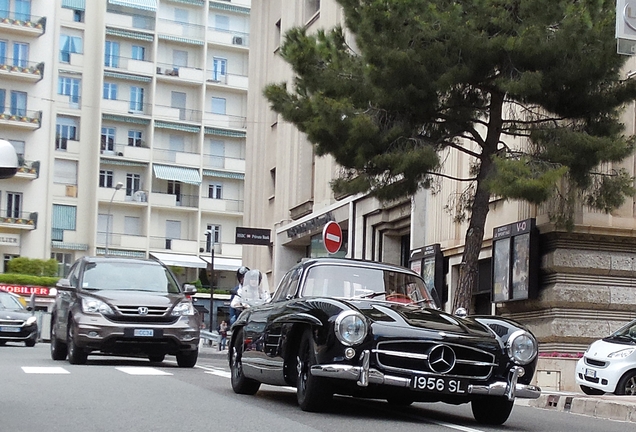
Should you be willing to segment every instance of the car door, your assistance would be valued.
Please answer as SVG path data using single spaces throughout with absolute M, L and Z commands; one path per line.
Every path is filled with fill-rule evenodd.
M 58 290 L 55 302 L 55 323 L 52 324 L 56 326 L 56 333 L 60 338 L 64 338 L 67 332 L 67 327 L 69 311 L 76 295 L 75 291 L 67 290 Z M 70 269 L 68 279 L 67 279 L 70 286 L 78 290 L 79 284 L 79 279 L 80 263 L 76 262 Z

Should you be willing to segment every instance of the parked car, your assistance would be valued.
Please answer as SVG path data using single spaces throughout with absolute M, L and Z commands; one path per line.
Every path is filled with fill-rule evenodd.
M 605 393 L 613 393 L 617 395 L 627 395 L 636 396 L 636 319 L 607 337 L 592 343 L 585 352 L 583 357 L 577 362 L 575 379 L 583 392 L 589 395 L 601 395 Z
M 18 296 L 12 293 L 0 289 L 0 346 L 4 345 L 8 342 L 23 342 L 26 346 L 31 347 L 35 346 L 38 336 L 38 328 L 37 317 L 34 316 L 32 306 L 25 306 Z
M 487 424 L 503 424 L 511 414 L 515 398 L 539 398 L 541 389 L 530 384 L 536 368 L 538 347 L 534 336 L 520 324 L 510 320 L 489 316 L 462 318 L 439 310 L 434 295 L 417 274 L 405 268 L 379 263 L 337 258 L 317 258 L 300 262 L 285 274 L 270 301 L 264 305 L 246 308 L 233 325 L 228 357 L 231 370 L 231 384 L 235 393 L 255 394 L 263 384 L 297 387 L 297 403 L 304 411 L 323 411 L 336 394 L 365 398 L 385 399 L 392 405 L 408 405 L 417 401 L 457 404 L 470 403 L 476 421 Z
M 58 291 L 51 317 L 51 357 L 55 360 L 67 360 L 72 364 L 85 364 L 90 353 L 97 352 L 112 355 L 145 356 L 154 362 L 162 362 L 166 355 L 175 355 L 179 367 L 193 367 L 196 363 L 198 356 L 200 318 L 192 303 L 190 296 L 196 292 L 196 287 L 187 284 L 181 287 L 170 270 L 159 261 L 145 259 L 102 257 L 84 257 L 77 260 L 71 268 L 68 278 L 59 280 L 56 286 Z

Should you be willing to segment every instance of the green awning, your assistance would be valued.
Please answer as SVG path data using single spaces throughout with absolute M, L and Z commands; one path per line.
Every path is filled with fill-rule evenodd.
M 106 27 L 106 35 L 114 36 L 118 37 L 151 42 L 155 39 L 153 35 L 125 30 Z
M 250 9 L 248 8 L 238 6 L 225 3 L 216 2 L 211 0 L 209 4 L 210 9 L 214 9 L 232 12 L 243 14 L 250 14 Z
M 75 250 L 82 251 L 88 250 L 89 247 L 88 244 L 74 243 L 67 243 L 59 241 L 52 241 L 51 247 L 54 249 Z
M 151 82 L 153 78 L 135 75 L 120 73 L 116 72 L 104 71 L 104 77 L 131 81 L 144 82 Z
M 146 125 L 150 124 L 150 119 L 137 118 L 129 116 L 123 116 L 111 114 L 103 114 L 102 117 L 103 120 L 113 121 L 120 122 L 136 124 L 142 125 Z
M 72 230 L 76 230 L 76 218 L 77 210 L 76 206 L 63 205 L 53 204 L 52 219 L 51 226 L 53 229 Z
M 123 159 L 110 159 L 102 157 L 101 159 L 101 163 L 104 164 L 120 166 L 128 166 L 143 167 L 147 167 L 149 163 L 137 162 L 131 161 Z
M 192 184 L 197 186 L 201 184 L 201 177 L 198 170 L 193 168 L 178 167 L 165 165 L 154 164 L 153 169 L 155 176 L 160 179 L 178 181 L 185 183 Z
M 174 3 L 179 3 L 197 6 L 204 6 L 205 2 L 204 0 L 167 0 Z
M 229 137 L 242 138 L 246 138 L 246 132 L 242 131 L 236 131 L 210 127 L 205 127 L 203 132 L 207 135 L 213 135 Z
M 244 180 L 246 174 L 242 173 L 237 173 L 220 171 L 214 170 L 204 169 L 203 172 L 203 176 L 213 177 L 220 178 L 224 178 L 233 179 Z
M 128 7 L 143 10 L 149 11 L 156 12 L 157 6 L 157 0 L 108 0 L 109 4 Z
M 62 8 L 65 8 L 75 10 L 84 11 L 85 9 L 85 0 L 62 0 Z
M 158 37 L 160 40 L 164 40 L 176 42 L 185 44 L 196 45 L 202 46 L 205 43 L 201 40 L 197 40 L 170 35 L 159 34 Z
M 135 258 L 146 258 L 146 253 L 142 251 L 135 251 L 123 250 L 108 248 L 108 256 L 130 257 Z M 105 255 L 105 248 L 96 248 L 96 255 Z
M 155 128 L 168 129 L 179 131 L 192 133 L 196 133 L 200 132 L 200 126 L 195 126 L 177 123 L 174 123 L 156 120 L 155 123 Z

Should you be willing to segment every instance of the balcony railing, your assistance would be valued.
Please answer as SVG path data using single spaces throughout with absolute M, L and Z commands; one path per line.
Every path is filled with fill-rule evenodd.
M 4 124 L 13 124 L 16 126 L 24 126 L 33 129 L 39 128 L 41 123 L 42 111 L 29 111 L 21 109 L 11 108 L 3 113 L 0 113 L 0 121 L 7 122 Z
M 203 40 L 206 27 L 202 25 L 183 22 L 161 18 L 158 21 L 158 28 L 160 33 L 162 34 L 175 36 L 183 38 L 192 39 Z
M 200 83 L 204 81 L 204 73 L 203 69 L 189 65 L 190 66 L 175 66 L 174 64 L 170 63 L 157 62 L 156 73 L 159 76 L 163 76 L 179 78 L 184 80 L 195 81 L 196 83 Z
M 152 104 L 148 103 L 140 103 L 137 101 L 132 101 L 125 99 L 102 99 L 102 110 L 110 112 L 120 115 L 126 113 L 136 115 L 149 115 Z
M 164 206 L 175 206 L 180 207 L 199 208 L 199 195 L 175 194 L 171 194 L 161 191 L 156 190 L 152 190 L 152 195 L 151 202 L 153 205 L 156 204 Z
M 243 174 L 245 171 L 245 158 L 234 158 L 223 156 L 207 154 L 203 154 L 203 164 L 204 168 L 209 168 L 213 169 L 216 168 L 242 172 Z
M 242 116 L 221 114 L 206 111 L 204 115 L 204 124 L 208 126 L 237 129 L 246 129 L 246 117 Z
M 154 148 L 152 152 L 154 157 L 154 160 L 164 162 L 170 162 L 179 165 L 192 165 L 198 167 L 200 163 L 201 158 L 198 152 L 182 150 L 179 151 L 166 149 Z
M 12 209 L 0 209 L 0 224 L 8 224 L 16 226 L 23 226 L 32 229 L 36 228 L 37 224 L 38 212 L 17 212 Z
M 223 74 L 213 71 L 208 72 L 206 80 L 208 84 L 214 84 L 243 89 L 247 90 L 248 86 L 248 76 L 239 74 Z
M 46 17 L 42 17 L 16 12 L 14 11 L 0 10 L 0 25 L 6 25 L 20 29 L 23 29 L 31 31 L 35 31 L 40 35 L 44 33 L 46 25 Z
M 209 42 L 216 43 L 227 45 L 232 45 L 240 47 L 249 47 L 249 33 L 240 32 L 234 31 L 213 27 L 208 27 L 208 38 Z
M 19 158 L 20 166 L 16 174 L 18 177 L 35 178 L 39 177 L 40 161 L 32 161 L 20 160 L 20 156 Z
M 202 112 L 198 110 L 161 105 L 155 105 L 154 110 L 155 117 L 159 119 L 177 121 L 186 121 L 200 123 L 202 120 Z
M 24 75 L 35 80 L 39 80 L 43 78 L 44 62 L 26 62 L 19 59 L 6 59 L 0 63 L 0 73 L 6 73 L 20 75 Z
M 155 18 L 153 17 L 141 15 L 124 13 L 109 6 L 107 7 L 106 20 L 106 25 L 111 26 L 116 26 L 120 28 L 127 28 L 152 31 L 155 30 Z
M 120 56 L 112 56 L 105 61 L 104 66 L 108 68 L 112 68 L 129 72 L 133 73 L 142 74 L 152 75 L 153 73 L 154 64 L 152 61 L 136 59 L 128 57 Z

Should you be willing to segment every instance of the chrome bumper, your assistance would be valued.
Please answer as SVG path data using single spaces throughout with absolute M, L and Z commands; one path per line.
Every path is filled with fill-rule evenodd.
M 358 386 L 365 387 L 370 384 L 375 384 L 385 385 L 409 388 L 411 383 L 410 378 L 387 375 L 375 369 L 369 367 L 370 351 L 364 351 L 361 356 L 361 366 L 343 365 L 338 364 L 326 365 L 315 365 L 311 367 L 311 374 L 314 376 L 357 381 Z M 522 384 L 517 382 L 522 373 L 523 368 L 519 367 L 513 367 L 510 372 L 510 378 L 509 382 L 500 381 L 485 385 L 469 385 L 466 393 L 474 395 L 505 396 L 510 400 L 517 398 L 536 399 L 540 396 L 541 390 L 538 386 Z

